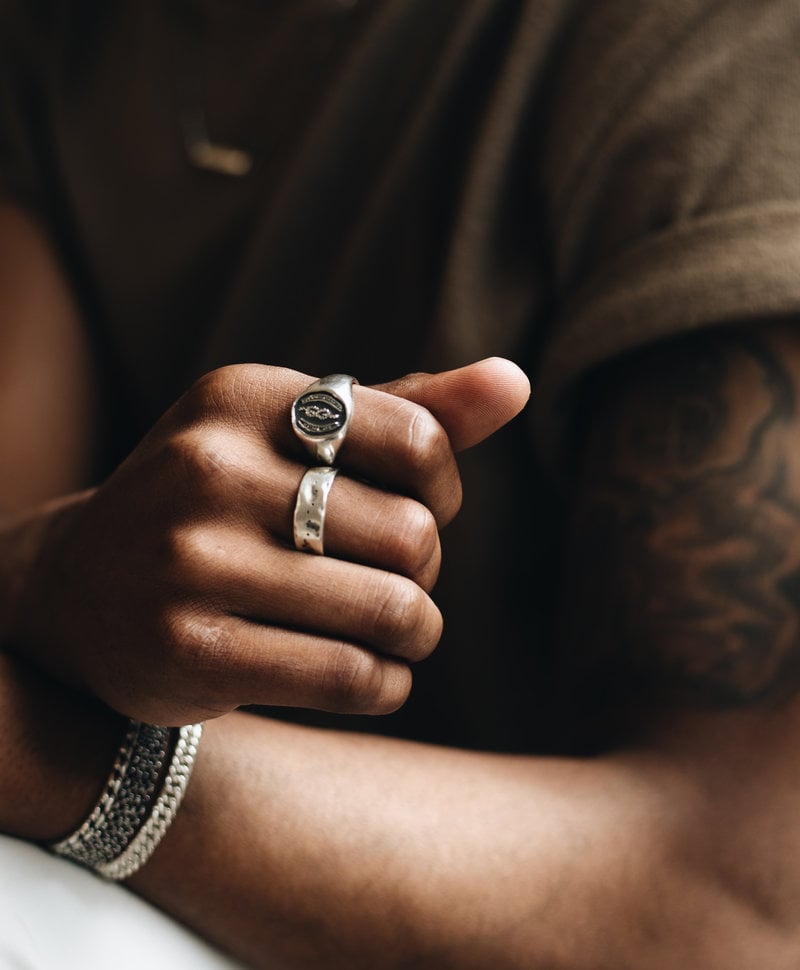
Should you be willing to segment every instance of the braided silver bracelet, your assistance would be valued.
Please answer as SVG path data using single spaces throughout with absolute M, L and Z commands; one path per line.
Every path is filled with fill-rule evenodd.
M 126 879 L 139 869 L 150 857 L 171 824 L 182 801 L 193 768 L 203 727 L 201 723 L 180 728 L 170 764 L 161 790 L 147 819 L 126 848 L 119 856 L 109 862 L 94 867 L 105 878 L 116 880 Z
M 148 860 L 163 837 L 178 810 L 192 771 L 203 724 L 171 729 L 131 720 L 102 794 L 86 821 L 71 835 L 49 846 L 52 851 L 93 870 L 108 879 L 121 880 L 129 877 Z M 164 770 L 170 748 L 172 752 L 168 767 Z M 156 787 L 163 775 L 157 796 Z

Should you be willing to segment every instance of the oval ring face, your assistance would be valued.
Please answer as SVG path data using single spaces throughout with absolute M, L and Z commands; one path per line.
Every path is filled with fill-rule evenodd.
M 347 412 L 344 402 L 335 395 L 327 391 L 313 391 L 300 396 L 294 404 L 294 413 L 295 423 L 302 432 L 312 437 L 323 437 L 335 434 L 343 428 L 347 418 Z

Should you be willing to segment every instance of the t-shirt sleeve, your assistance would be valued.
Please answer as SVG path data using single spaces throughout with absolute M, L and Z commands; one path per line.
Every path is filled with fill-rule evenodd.
M 540 368 L 535 419 L 544 452 L 553 459 L 566 433 L 571 403 L 579 379 L 594 367 L 639 346 L 701 327 L 790 316 L 800 311 L 800 8 L 790 0 L 691 0 L 649 3 L 632 0 L 586 0 L 564 43 L 553 86 L 544 170 L 558 307 Z

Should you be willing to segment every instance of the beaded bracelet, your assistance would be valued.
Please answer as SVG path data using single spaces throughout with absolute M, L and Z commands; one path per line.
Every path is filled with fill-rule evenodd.
M 86 821 L 71 835 L 49 846 L 52 851 L 93 870 L 107 879 L 120 880 L 128 878 L 150 858 L 173 820 L 182 800 L 192 771 L 203 726 L 199 724 L 173 729 L 146 724 L 131 719 L 102 794 Z M 169 765 L 164 769 L 171 749 Z

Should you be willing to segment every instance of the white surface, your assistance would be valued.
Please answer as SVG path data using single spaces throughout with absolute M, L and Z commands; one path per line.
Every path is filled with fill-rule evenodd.
M 105 882 L 71 863 L 58 859 L 35 847 L 0 835 L 0 970 L 184 970 L 241 970 L 241 965 L 228 959 L 121 886 Z

